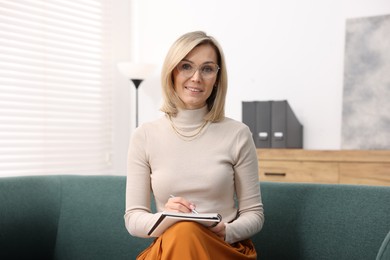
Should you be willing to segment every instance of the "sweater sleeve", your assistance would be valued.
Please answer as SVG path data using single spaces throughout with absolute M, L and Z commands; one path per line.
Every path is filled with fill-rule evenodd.
M 258 175 L 258 163 L 256 149 L 250 131 L 247 127 L 242 128 L 237 135 L 237 141 L 236 145 L 234 170 L 235 180 L 235 186 L 238 203 L 238 216 L 234 221 L 226 224 L 226 233 L 225 242 L 232 243 L 249 238 L 261 230 L 264 222 L 263 204 L 262 203 Z
M 148 237 L 147 233 L 152 225 L 159 217 L 160 213 L 153 214 L 151 211 L 150 199 L 151 193 L 150 166 L 148 160 L 148 156 L 145 148 L 147 147 L 147 140 L 146 135 L 142 127 L 136 129 L 133 134 L 130 141 L 128 153 L 127 166 L 126 198 L 126 209 L 124 217 L 126 228 L 131 235 L 139 237 Z

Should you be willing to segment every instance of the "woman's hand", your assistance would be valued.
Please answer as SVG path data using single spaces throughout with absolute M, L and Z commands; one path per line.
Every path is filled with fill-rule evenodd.
M 213 232 L 219 237 L 223 240 L 225 240 L 226 232 L 226 228 L 225 223 L 221 222 L 216 226 L 211 228 L 208 228 Z
M 170 197 L 165 205 L 165 206 L 164 210 L 168 212 L 174 212 L 187 213 L 191 213 L 194 208 L 195 210 L 195 205 L 192 203 L 181 197 L 172 197 L 171 199 Z

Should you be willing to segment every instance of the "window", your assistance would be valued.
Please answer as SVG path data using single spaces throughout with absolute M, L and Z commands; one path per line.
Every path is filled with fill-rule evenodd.
M 0 176 L 47 174 L 69 174 L 108 173 L 111 168 L 112 140 L 112 98 L 111 73 L 112 63 L 110 41 L 110 6 L 103 0 L 80 0 L 76 1 L 56 0 L 47 1 L 43 0 L 0 0 Z

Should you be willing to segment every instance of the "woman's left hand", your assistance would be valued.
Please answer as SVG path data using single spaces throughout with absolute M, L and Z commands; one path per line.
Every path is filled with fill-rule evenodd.
M 225 240 L 226 232 L 226 228 L 225 223 L 221 222 L 216 226 L 211 228 L 208 228 L 213 232 L 219 237 L 223 240 Z

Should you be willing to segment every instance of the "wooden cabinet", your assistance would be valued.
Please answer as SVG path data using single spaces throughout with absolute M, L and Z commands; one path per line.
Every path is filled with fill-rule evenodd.
M 370 185 L 381 185 L 390 186 L 390 151 L 386 150 L 329 150 L 325 151 L 321 150 L 283 149 L 258 149 L 257 152 L 259 163 L 259 177 L 261 181 L 294 182 L 321 183 L 361 184 Z

